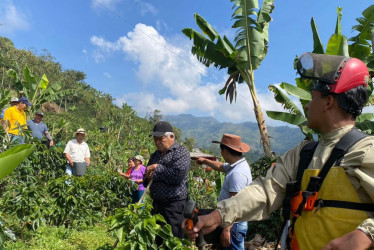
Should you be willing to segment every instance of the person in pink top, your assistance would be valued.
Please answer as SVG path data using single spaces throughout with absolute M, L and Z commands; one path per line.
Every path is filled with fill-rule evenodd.
M 127 179 L 130 179 L 130 175 L 132 171 L 132 170 L 135 166 L 135 162 L 134 164 L 135 159 L 134 157 L 130 157 L 127 161 L 128 165 L 128 169 L 125 174 L 120 170 L 122 169 L 118 169 L 118 174 L 122 176 Z
M 144 159 L 141 155 L 137 155 L 134 159 L 135 167 L 133 167 L 131 172 L 130 175 L 130 181 L 131 179 L 134 183 L 138 184 L 138 189 L 132 192 L 132 202 L 135 203 L 139 201 L 142 196 L 144 192 L 145 188 L 143 184 L 143 179 L 146 169 L 144 165 L 143 166 L 144 160 Z

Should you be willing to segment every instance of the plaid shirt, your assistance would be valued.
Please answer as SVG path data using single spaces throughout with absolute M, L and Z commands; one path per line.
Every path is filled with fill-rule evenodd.
M 158 164 L 152 178 L 153 182 L 150 188 L 150 194 L 153 200 L 157 202 L 165 202 L 182 200 L 187 198 L 188 194 L 188 186 L 187 181 L 190 164 L 190 155 L 187 149 L 176 142 L 174 143 L 163 156 L 157 149 L 151 156 L 148 165 Z M 148 182 L 144 176 L 144 184 L 148 186 Z

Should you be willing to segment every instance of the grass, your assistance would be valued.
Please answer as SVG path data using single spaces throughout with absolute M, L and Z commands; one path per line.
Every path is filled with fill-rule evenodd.
M 111 246 L 115 243 L 115 238 L 109 235 L 106 228 L 100 225 L 96 225 L 96 226 L 82 230 L 70 229 L 62 227 L 55 227 L 45 226 L 39 227 L 27 241 L 18 240 L 14 241 L 7 241 L 4 246 L 5 249 L 22 249 L 39 250 L 43 249 L 66 250 L 73 250 L 106 249 L 111 249 Z

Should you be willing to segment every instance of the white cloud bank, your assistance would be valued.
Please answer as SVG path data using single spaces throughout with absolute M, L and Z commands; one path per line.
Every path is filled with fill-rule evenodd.
M 16 8 L 12 1 L 4 0 L 3 0 L 1 5 L 0 6 L 0 35 L 9 34 L 13 33 L 16 31 L 21 30 L 25 30 L 29 29 L 29 23 L 26 17 L 26 15 Z
M 203 114 L 234 122 L 247 121 L 255 121 L 252 102 L 248 88 L 245 84 L 238 85 L 238 95 L 236 103 L 230 104 L 226 101 L 224 96 L 218 95 L 218 90 L 223 87 L 226 75 L 221 79 L 203 84 L 202 78 L 207 74 L 207 68 L 197 61 L 190 51 L 190 46 L 186 40 L 184 45 L 179 42 L 178 45 L 171 44 L 152 27 L 142 24 L 137 24 L 133 31 L 113 42 L 107 41 L 101 37 L 95 36 L 91 37 L 91 43 L 97 48 L 94 56 L 96 61 L 103 61 L 109 54 L 121 52 L 125 54 L 127 60 L 132 60 L 135 66 L 138 82 L 133 84 L 140 84 L 147 87 L 145 91 L 138 93 L 128 93 L 116 99 L 117 104 L 128 103 L 140 114 L 144 114 L 151 109 L 161 110 L 163 114 L 193 113 Z M 258 97 L 263 109 L 268 110 L 282 110 L 279 104 L 275 102 L 272 93 L 257 93 Z M 280 123 L 267 119 L 267 125 Z M 162 88 L 162 95 L 156 94 L 161 91 L 153 91 Z

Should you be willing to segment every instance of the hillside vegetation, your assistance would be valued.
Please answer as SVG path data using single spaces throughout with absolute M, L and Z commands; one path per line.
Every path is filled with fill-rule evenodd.
M 182 114 L 184 115 L 166 115 L 165 119 L 171 122 L 175 126 L 181 129 L 183 132 L 182 136 L 187 137 L 194 138 L 198 147 L 209 150 L 219 156 L 219 148 L 217 144 L 212 144 L 211 140 L 220 140 L 223 133 L 227 133 L 240 135 L 243 141 L 247 143 L 251 146 L 251 151 L 246 155 L 252 163 L 253 162 L 264 156 L 261 140 L 257 124 L 253 122 L 248 122 L 238 123 L 220 122 L 211 117 L 196 117 L 192 115 Z M 293 128 L 286 126 L 281 126 L 277 127 L 267 126 L 271 144 L 273 150 L 276 155 L 281 155 L 301 141 L 305 137 L 301 132 L 299 128 Z

